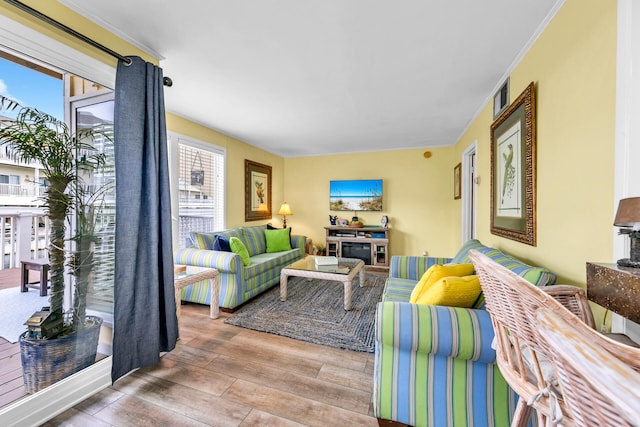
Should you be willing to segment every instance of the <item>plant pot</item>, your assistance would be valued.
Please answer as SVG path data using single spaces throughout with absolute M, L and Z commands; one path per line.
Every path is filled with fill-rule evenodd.
M 23 379 L 26 393 L 35 393 L 48 386 L 89 366 L 95 362 L 99 335 L 102 322 L 101 318 L 93 316 L 86 316 L 86 328 L 77 333 L 60 338 L 43 340 L 28 339 L 25 332 L 19 338 L 22 365 L 23 369 Z

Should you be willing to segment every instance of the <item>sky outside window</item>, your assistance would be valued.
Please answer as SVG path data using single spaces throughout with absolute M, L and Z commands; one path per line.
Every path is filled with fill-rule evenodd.
M 0 58 L 0 94 L 6 97 L 17 101 L 23 106 L 35 108 L 59 119 L 63 121 L 63 84 L 62 80 L 54 78 L 2 58 Z M 2 111 L 1 114 L 10 117 L 15 117 L 17 111 L 12 112 Z

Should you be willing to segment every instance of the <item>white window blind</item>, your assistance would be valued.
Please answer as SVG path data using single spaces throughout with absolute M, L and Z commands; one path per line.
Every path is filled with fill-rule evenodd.
M 184 247 L 187 235 L 191 231 L 208 232 L 225 229 L 224 215 L 225 211 L 225 156 L 224 151 L 213 146 L 209 147 L 205 144 L 190 142 L 180 138 L 178 142 L 178 180 L 179 232 L 178 247 Z

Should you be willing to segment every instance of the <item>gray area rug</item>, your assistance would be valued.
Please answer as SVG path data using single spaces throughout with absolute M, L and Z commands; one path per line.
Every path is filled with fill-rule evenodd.
M 24 293 L 20 292 L 20 286 L 12 288 L 6 289 L 0 291 L 0 336 L 12 343 L 16 343 L 21 333 L 25 332 L 27 328 L 24 324 L 29 317 L 35 312 L 40 310 L 44 306 L 49 306 L 49 296 L 39 297 L 39 290 L 31 289 Z
M 280 302 L 279 284 L 247 303 L 225 321 L 225 323 L 250 329 L 284 336 L 303 341 L 339 348 L 364 352 L 374 352 L 374 326 L 376 306 L 380 299 L 387 275 L 367 273 L 364 287 L 360 287 L 357 279 L 352 284 L 352 310 L 345 312 L 343 286 L 341 282 L 290 277 L 288 281 L 286 302 Z

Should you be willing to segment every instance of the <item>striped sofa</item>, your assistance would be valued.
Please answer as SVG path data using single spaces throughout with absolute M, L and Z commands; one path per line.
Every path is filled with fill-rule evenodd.
M 223 231 L 211 233 L 198 233 L 202 245 L 211 248 L 217 235 L 222 235 L 228 238 L 237 237 L 243 241 L 249 253 L 251 262 L 249 266 L 244 266 L 239 255 L 231 252 L 224 252 L 205 249 L 200 249 L 194 232 L 190 233 L 187 239 L 187 247 L 176 251 L 174 258 L 175 264 L 215 268 L 219 271 L 220 293 L 219 304 L 221 308 L 231 311 L 250 299 L 279 283 L 281 269 L 285 266 L 304 257 L 306 240 L 306 236 L 292 236 L 292 250 L 288 251 L 272 253 L 266 253 L 265 226 L 251 226 L 249 227 L 239 227 Z M 182 289 L 182 300 L 209 305 L 211 300 L 210 289 L 204 281 Z
M 412 304 L 408 302 L 413 288 L 424 272 L 433 264 L 458 263 L 470 263 L 467 255 L 469 250 L 476 249 L 538 286 L 554 284 L 557 276 L 544 268 L 532 267 L 496 249 L 482 245 L 478 240 L 471 240 L 464 244 L 454 258 L 395 256 L 391 258 L 390 272 L 382 298 L 377 308 L 376 330 L 374 392 L 373 401 L 375 415 L 382 420 L 389 420 L 412 426 L 446 427 L 455 426 L 508 426 L 515 408 L 517 396 L 508 386 L 495 363 L 495 352 L 491 346 L 494 334 L 490 316 L 485 309 L 482 296 L 472 309 Z

